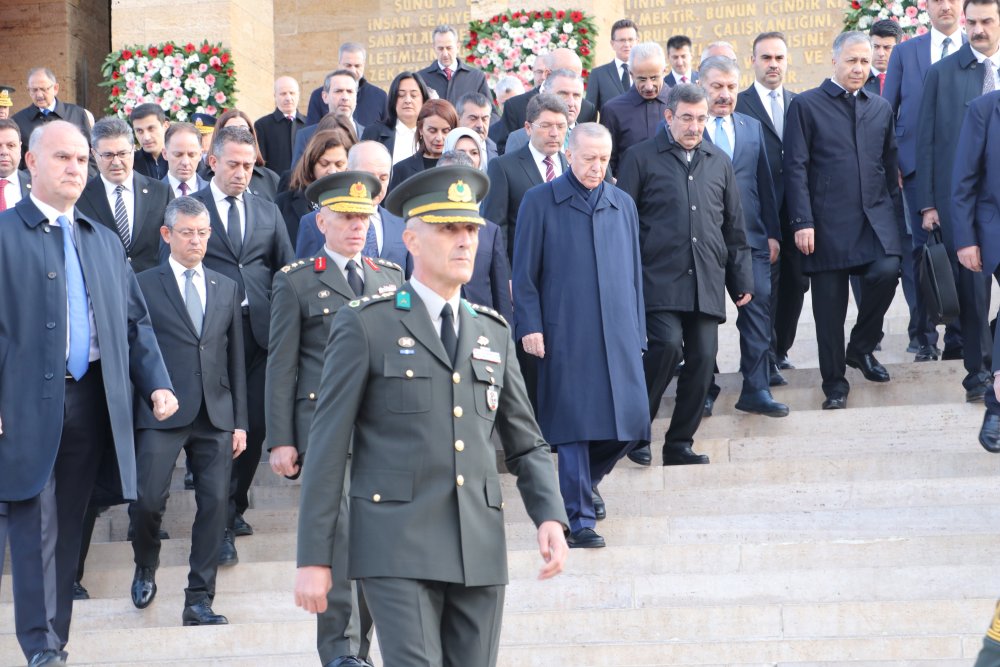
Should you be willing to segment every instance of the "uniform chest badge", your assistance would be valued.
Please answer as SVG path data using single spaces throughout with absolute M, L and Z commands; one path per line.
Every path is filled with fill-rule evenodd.
M 380 296 L 395 293 L 396 289 L 396 285 L 384 285 L 379 287 L 377 294 Z
M 489 362 L 497 364 L 501 363 L 501 357 L 499 353 L 488 348 L 480 347 L 482 348 L 474 348 L 472 352 L 473 359 Z
M 415 342 L 413 338 L 407 337 L 402 337 L 398 339 L 398 345 L 402 348 L 412 348 L 415 346 Z
M 331 292 L 328 290 L 322 290 L 317 294 L 318 298 L 323 299 L 327 298 L 330 296 Z
M 488 345 L 489 343 L 489 339 L 484 336 L 479 336 L 476 341 L 479 346 L 484 347 Z
M 488 408 L 492 411 L 496 411 L 498 409 L 499 401 L 499 391 L 494 385 L 490 385 L 486 391 L 486 400 Z

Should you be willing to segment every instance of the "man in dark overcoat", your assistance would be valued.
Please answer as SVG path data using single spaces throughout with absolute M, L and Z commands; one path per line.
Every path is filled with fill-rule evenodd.
M 538 420 L 547 441 L 557 446 L 561 490 L 570 522 L 570 547 L 604 547 L 604 539 L 594 531 L 596 517 L 592 491 L 627 451 L 629 441 L 648 440 L 650 421 L 644 392 L 642 353 L 646 345 L 637 213 L 634 202 L 614 185 L 603 183 L 612 148 L 610 133 L 601 124 L 579 124 L 571 136 L 567 157 L 570 168 L 561 177 L 528 191 L 519 210 L 513 280 L 515 311 L 515 338 L 521 340 L 527 353 L 538 357 Z
M 667 124 L 654 137 L 629 149 L 622 158 L 618 184 L 636 203 L 639 216 L 648 350 L 644 358 L 644 370 L 651 418 L 655 418 L 664 391 L 682 357 L 685 363 L 677 385 L 677 399 L 663 448 L 663 465 L 709 463 L 709 457 L 692 452 L 694 434 L 699 426 L 714 367 L 718 344 L 718 325 L 726 319 L 724 293 L 727 288 L 737 306 L 744 306 L 752 299 L 753 277 L 738 186 L 730 159 L 720 148 L 702 139 L 709 111 L 704 91 L 694 84 L 681 84 L 671 89 L 664 115 Z M 648 440 L 637 445 L 648 448 Z
M 833 43 L 833 77 L 794 98 L 789 106 L 784 139 L 784 164 L 787 206 L 797 248 L 803 253 L 803 272 L 811 276 L 814 312 L 825 409 L 845 409 L 850 386 L 846 378 L 846 364 L 859 369 L 867 380 L 889 382 L 889 374 L 873 355 L 882 330 L 884 316 L 895 295 L 902 253 L 896 215 L 901 203 L 898 182 L 897 154 L 891 108 L 883 98 L 864 91 L 873 51 L 867 33 L 844 32 Z M 863 284 L 858 317 L 845 352 L 844 333 L 850 275 L 859 275 Z

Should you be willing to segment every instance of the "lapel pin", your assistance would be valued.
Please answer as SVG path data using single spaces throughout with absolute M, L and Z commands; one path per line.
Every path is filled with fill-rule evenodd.
M 415 346 L 415 340 L 409 337 L 401 337 L 398 341 L 398 345 L 403 348 L 411 348 Z
M 477 344 L 480 346 L 484 346 L 488 345 L 489 341 L 485 336 L 479 336 L 477 339 Z
M 330 296 L 331 292 L 328 290 L 321 290 L 318 294 L 318 298 L 323 299 L 327 298 Z

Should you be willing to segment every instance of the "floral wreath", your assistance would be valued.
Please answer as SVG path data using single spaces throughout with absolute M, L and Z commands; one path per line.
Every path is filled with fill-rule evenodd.
M 904 39 L 914 36 L 927 33 L 930 29 L 930 19 L 926 6 L 926 0 L 851 0 L 845 12 L 844 22 L 845 30 L 854 30 L 867 32 L 876 21 L 887 19 L 895 20 L 902 29 L 904 34 Z

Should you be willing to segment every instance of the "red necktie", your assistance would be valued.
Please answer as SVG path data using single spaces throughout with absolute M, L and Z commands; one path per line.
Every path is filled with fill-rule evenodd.
M 553 161 L 551 156 L 547 156 L 543 159 L 543 163 L 546 167 L 545 180 L 547 182 L 554 180 L 555 176 L 554 166 Z
M 446 67 L 443 70 L 447 80 L 450 81 L 452 78 L 452 71 L 450 68 Z
M 681 79 L 681 83 L 685 83 L 685 85 L 688 81 L 686 76 L 682 76 Z
M 0 179 L 0 212 L 7 210 L 7 205 L 5 197 L 5 188 L 9 181 L 6 179 Z
M 877 75 L 879 81 L 880 91 L 881 96 L 884 90 L 886 73 L 882 72 Z

